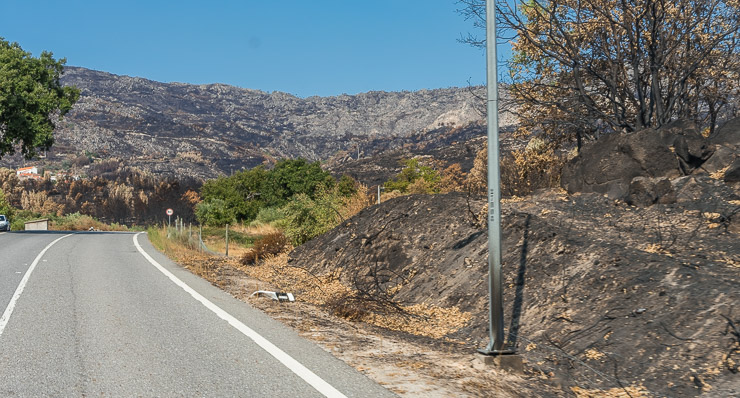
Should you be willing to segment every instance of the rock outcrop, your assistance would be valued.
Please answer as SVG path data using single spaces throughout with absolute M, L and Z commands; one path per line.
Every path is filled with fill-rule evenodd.
M 714 182 L 722 181 L 730 185 L 740 181 L 738 158 L 740 151 L 740 118 L 728 122 L 712 137 L 704 138 L 692 123 L 681 121 L 674 122 L 658 130 L 646 129 L 639 132 L 607 135 L 583 149 L 579 155 L 567 163 L 562 172 L 562 185 L 569 193 L 590 192 L 604 194 L 613 199 L 624 200 L 632 205 L 647 206 L 658 203 L 664 204 L 697 199 L 707 196 L 705 190 L 713 191 L 720 186 Z

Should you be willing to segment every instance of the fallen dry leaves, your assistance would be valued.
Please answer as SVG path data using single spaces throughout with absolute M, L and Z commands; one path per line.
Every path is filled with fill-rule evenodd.
M 571 387 L 571 389 L 577 398 L 646 398 L 650 397 L 648 390 L 641 386 L 628 386 L 623 388 L 613 388 L 606 390 L 595 389 L 591 390 L 578 387 Z
M 724 178 L 725 173 L 729 170 L 730 166 L 728 166 L 724 168 L 716 171 L 714 173 L 710 173 L 709 176 L 710 178 L 719 180 L 720 179 Z
M 605 354 L 595 349 L 592 348 L 585 351 L 585 355 L 587 359 L 594 360 L 600 360 L 606 357 Z
M 269 258 L 255 266 L 239 266 L 250 277 L 263 281 L 282 291 L 293 292 L 298 300 L 317 305 L 324 305 L 356 297 L 356 292 L 340 281 L 340 270 L 336 270 L 324 275 L 315 275 L 303 268 L 292 266 L 288 263 L 288 253 Z M 443 308 L 425 304 L 417 304 L 409 306 L 398 305 L 399 311 L 390 311 L 382 314 L 365 311 L 349 312 L 345 317 L 351 316 L 352 320 L 364 322 L 391 330 L 407 332 L 416 335 L 439 338 L 456 331 L 465 326 L 471 318 L 471 314 L 461 312 L 457 307 Z

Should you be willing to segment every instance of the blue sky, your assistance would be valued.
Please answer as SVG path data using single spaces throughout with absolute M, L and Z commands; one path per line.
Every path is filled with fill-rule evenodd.
M 396 91 L 446 87 L 485 83 L 485 51 L 456 42 L 461 35 L 473 30 L 472 24 L 456 13 L 456 0 L 290 0 L 272 1 L 258 0 L 104 1 L 64 1 L 0 0 L 0 37 L 17 42 L 26 50 L 38 55 L 42 50 L 52 51 L 56 57 L 66 57 L 70 65 L 167 82 L 206 83 L 222 83 L 267 91 L 284 91 L 298 96 L 351 94 L 374 90 Z

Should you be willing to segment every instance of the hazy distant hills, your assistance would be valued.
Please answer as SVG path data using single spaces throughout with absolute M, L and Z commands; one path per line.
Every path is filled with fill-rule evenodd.
M 198 85 L 158 82 L 68 66 L 62 80 L 64 84 L 77 86 L 81 91 L 80 101 L 59 125 L 56 134 L 56 143 L 50 155 L 50 161 L 86 151 L 105 157 L 125 158 L 133 165 L 158 173 L 185 173 L 205 177 L 253 166 L 281 157 L 304 157 L 314 160 L 327 159 L 345 151 L 356 154 L 358 145 L 363 155 L 426 141 L 442 143 L 480 134 L 480 129 L 471 129 L 469 125 L 482 119 L 480 111 L 481 100 L 472 95 L 469 88 L 453 88 L 404 92 L 371 92 L 354 95 L 300 98 L 281 92 L 270 93 L 220 84 Z

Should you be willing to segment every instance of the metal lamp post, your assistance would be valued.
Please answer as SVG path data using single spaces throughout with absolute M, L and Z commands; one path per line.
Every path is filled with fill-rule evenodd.
M 488 355 L 510 354 L 514 351 L 504 349 L 502 275 L 500 187 L 499 151 L 498 110 L 498 92 L 495 11 L 495 0 L 486 0 L 487 93 L 488 173 L 488 221 L 489 241 L 488 245 L 489 281 L 489 335 L 490 341 L 485 349 L 479 349 L 480 353 Z

